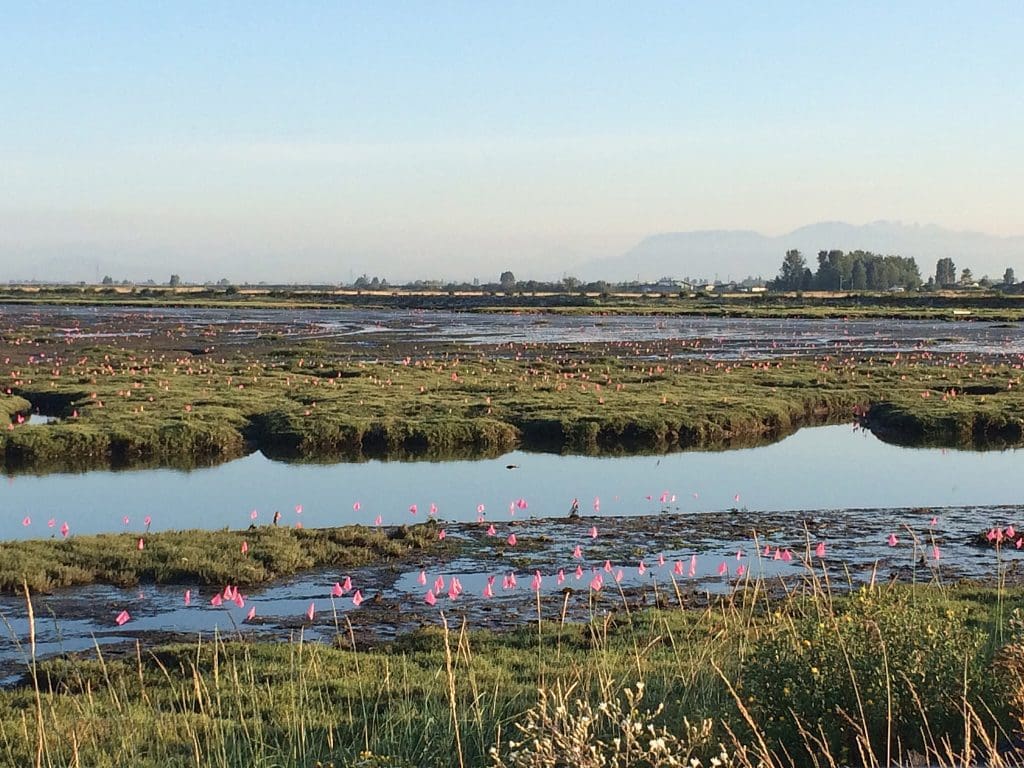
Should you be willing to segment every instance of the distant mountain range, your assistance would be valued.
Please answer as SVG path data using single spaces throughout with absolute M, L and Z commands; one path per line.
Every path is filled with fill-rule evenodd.
M 819 250 L 859 250 L 916 258 L 923 280 L 934 273 L 936 260 L 946 257 L 952 258 L 958 271 L 968 266 L 976 279 L 987 274 L 993 279 L 1001 278 L 1006 267 L 1013 267 L 1019 276 L 1024 273 L 1024 236 L 1002 237 L 975 232 L 954 231 L 931 225 L 910 225 L 897 222 L 879 221 L 862 225 L 839 222 L 822 222 L 808 225 L 781 236 L 771 237 L 749 230 L 713 230 L 665 233 L 649 236 L 625 254 L 591 261 L 579 268 L 580 276 L 586 279 L 627 280 L 655 280 L 663 276 L 734 280 L 750 276 L 775 277 L 787 250 L 799 249 L 812 269 L 816 268 L 816 257 Z

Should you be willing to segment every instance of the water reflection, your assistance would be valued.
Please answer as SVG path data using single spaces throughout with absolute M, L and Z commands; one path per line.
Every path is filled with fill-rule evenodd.
M 330 526 L 354 523 L 372 525 L 379 515 L 384 525 L 421 521 L 434 503 L 442 520 L 476 521 L 480 504 L 489 521 L 566 515 L 575 497 L 585 512 L 597 505 L 601 515 L 643 515 L 662 510 L 689 513 L 744 507 L 765 510 L 1015 504 L 1021 500 L 1019 478 L 1024 475 L 1024 448 L 980 453 L 945 449 L 910 449 L 890 445 L 847 425 L 805 428 L 771 446 L 722 452 L 605 458 L 514 452 L 497 458 L 468 461 L 406 463 L 374 461 L 357 464 L 286 464 L 255 454 L 219 466 L 189 471 L 166 469 L 7 477 L 0 488 L 0 539 L 50 537 L 66 520 L 73 534 L 143 529 L 143 517 L 150 516 L 152 530 L 199 528 L 244 528 L 254 521 L 266 524 L 278 510 L 285 525 Z M 527 509 L 509 508 L 519 498 L 528 501 Z

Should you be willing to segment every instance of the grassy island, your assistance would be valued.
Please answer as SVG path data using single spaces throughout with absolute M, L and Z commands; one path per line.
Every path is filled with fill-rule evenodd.
M 0 452 L 8 467 L 44 471 L 49 468 L 143 464 L 186 466 L 229 459 L 258 448 L 271 455 L 289 458 L 439 457 L 496 454 L 518 447 L 576 453 L 631 453 L 745 445 L 777 439 L 803 424 L 858 418 L 888 441 L 974 447 L 1017 445 L 1024 439 L 1024 397 L 1019 362 L 970 362 L 919 356 L 914 359 L 871 358 L 770 360 L 731 364 L 700 361 L 641 360 L 609 356 L 580 359 L 576 354 L 539 352 L 532 360 L 450 356 L 378 362 L 336 360 L 311 349 L 282 350 L 263 359 L 242 360 L 195 356 L 144 355 L 114 349 L 92 349 L 71 360 L 44 366 L 0 366 L 10 391 L 0 401 Z M 15 424 L 30 409 L 55 417 L 46 425 Z

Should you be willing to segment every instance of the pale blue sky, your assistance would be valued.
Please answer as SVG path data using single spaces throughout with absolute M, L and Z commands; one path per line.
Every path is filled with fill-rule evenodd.
M 347 280 L 364 271 L 394 279 L 482 277 L 512 265 L 520 276 L 551 276 L 593 259 L 623 253 L 648 233 L 696 229 L 747 228 L 774 235 L 813 221 L 896 219 L 1006 235 L 1023 233 L 1019 181 L 1024 175 L 1024 6 L 1019 2 L 933 2 L 467 3 L 0 3 L 0 278 L 92 278 L 95 269 L 125 277 L 166 279 L 170 264 L 187 279 Z M 773 274 L 774 264 L 750 270 Z

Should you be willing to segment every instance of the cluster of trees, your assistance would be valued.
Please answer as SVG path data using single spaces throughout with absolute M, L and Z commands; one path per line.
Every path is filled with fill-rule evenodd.
M 557 281 L 517 280 L 511 271 L 503 271 L 500 276 L 497 284 L 488 284 L 480 287 L 489 290 L 499 290 L 507 292 L 543 292 L 547 293 L 570 292 L 605 293 L 629 285 L 621 283 L 613 284 L 603 280 L 584 282 L 573 276 L 566 276 Z
M 791 250 L 786 253 L 779 275 L 769 286 L 775 290 L 819 290 L 828 291 L 851 290 L 888 290 L 896 288 L 911 290 L 918 288 L 922 282 L 918 266 L 913 258 L 894 256 L 884 256 L 861 250 L 846 253 L 839 250 L 819 251 L 817 271 L 812 272 L 800 250 Z
M 385 290 L 390 287 L 386 279 L 382 279 L 376 276 L 369 278 L 365 273 L 354 281 L 353 288 L 360 290 Z
M 934 278 L 929 278 L 928 284 L 930 288 L 974 287 L 975 285 L 986 288 L 991 287 L 996 284 L 985 275 L 976 284 L 971 268 L 964 268 L 957 280 L 955 264 L 951 258 L 946 257 L 938 260 L 936 266 L 936 272 Z M 1013 267 L 1007 267 L 1003 275 L 1000 285 L 1004 287 L 1011 287 L 1017 283 Z
M 778 277 L 769 283 L 769 289 L 781 291 L 814 290 L 829 291 L 883 291 L 896 289 L 915 290 L 922 286 L 921 276 L 915 259 L 896 256 L 884 256 L 860 250 L 845 253 L 839 250 L 819 251 L 817 271 L 812 272 L 800 250 L 789 250 L 785 255 Z M 951 258 L 945 257 L 937 260 L 935 275 L 928 278 L 926 288 L 930 290 L 938 288 L 991 287 L 997 284 L 985 276 L 976 282 L 970 269 L 965 267 L 958 278 L 955 264 Z M 1016 284 L 1014 269 L 1007 268 L 999 285 L 1008 289 Z

